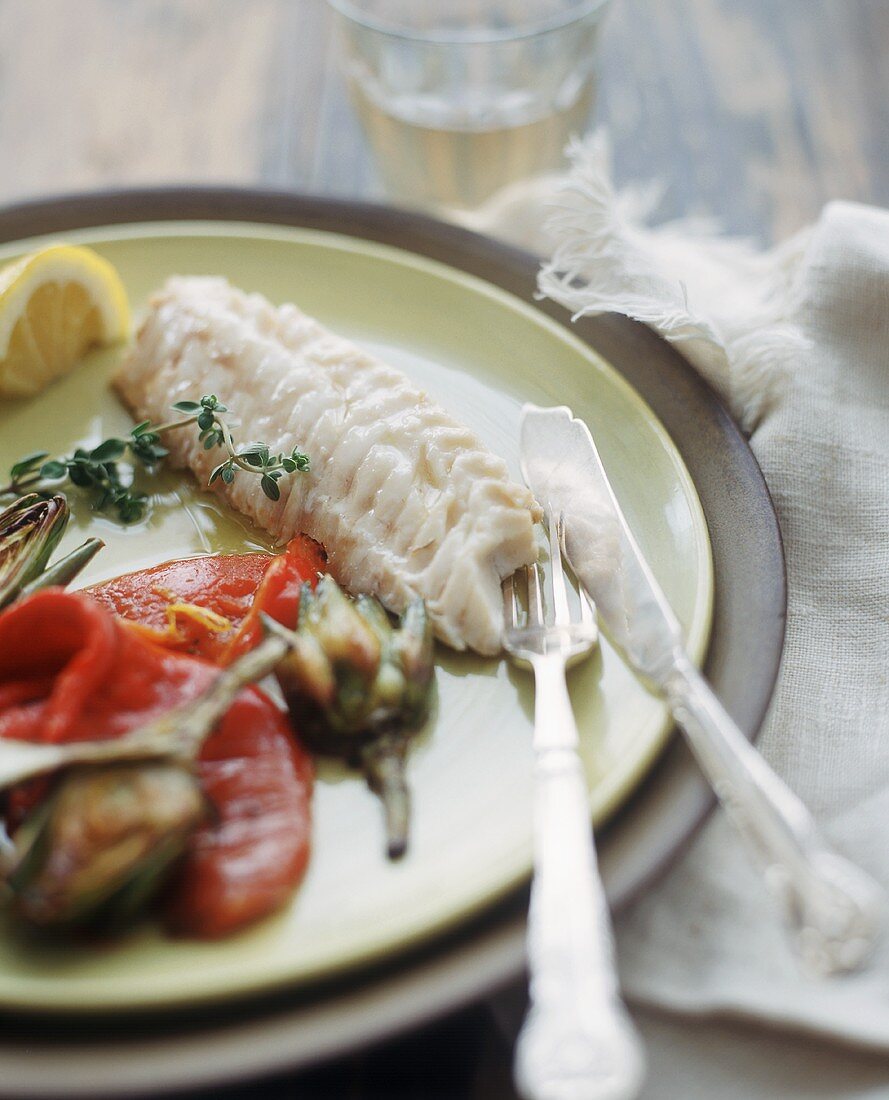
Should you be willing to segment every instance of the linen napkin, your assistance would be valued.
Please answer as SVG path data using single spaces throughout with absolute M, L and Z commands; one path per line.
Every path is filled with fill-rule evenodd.
M 488 230 L 553 254 L 540 273 L 540 290 L 578 315 L 615 310 L 647 323 L 676 345 L 719 392 L 747 432 L 773 496 L 784 536 L 788 570 L 789 608 L 783 667 L 759 748 L 774 768 L 807 803 L 828 840 L 889 888 L 889 212 L 849 203 L 830 203 L 814 226 L 773 250 L 759 251 L 746 241 L 721 238 L 709 223 L 684 221 L 646 229 L 638 215 L 657 198 L 649 188 L 615 194 L 609 179 L 607 140 L 601 132 L 571 150 L 573 168 L 565 181 L 526 201 L 518 192 L 489 215 Z M 721 812 L 717 812 L 668 878 L 623 916 L 616 933 L 624 994 L 633 1002 L 695 1014 L 731 1014 L 820 1032 L 858 1044 L 889 1048 L 889 929 L 867 971 L 824 983 L 801 976 L 780 925 L 779 914 Z

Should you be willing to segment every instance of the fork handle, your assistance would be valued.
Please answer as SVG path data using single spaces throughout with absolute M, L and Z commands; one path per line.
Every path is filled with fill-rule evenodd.
M 679 655 L 663 689 L 675 718 L 686 732 L 690 746 L 728 814 L 763 869 L 766 882 L 782 904 L 806 970 L 824 976 L 857 968 L 870 951 L 880 926 L 884 899 L 880 888 L 864 872 L 828 848 L 804 804 L 771 769 L 741 733 L 703 677 L 684 655 Z
M 524 1100 L 629 1100 L 638 1095 L 644 1074 L 643 1050 L 619 996 L 608 911 L 596 861 L 585 776 L 577 750 L 577 734 L 561 657 L 554 654 L 536 659 L 535 727 L 534 868 L 528 926 L 529 1008 L 518 1038 L 515 1061 L 515 1083 Z

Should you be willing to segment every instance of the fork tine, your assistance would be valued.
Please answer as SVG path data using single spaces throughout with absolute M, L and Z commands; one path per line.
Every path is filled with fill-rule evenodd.
M 555 625 L 565 626 L 570 625 L 571 615 L 568 603 L 566 583 L 562 560 L 561 539 L 561 515 L 557 518 L 548 512 L 547 520 L 552 578 Z
M 575 574 L 580 605 L 581 620 L 584 626 L 592 626 L 596 618 L 595 608 L 592 600 Z M 564 553 L 565 536 L 564 527 L 564 515 L 560 513 L 556 525 L 558 542 L 560 551 Z
M 502 581 L 503 614 L 505 623 L 508 629 L 515 629 L 517 625 L 518 612 L 517 611 L 517 601 L 515 589 L 515 580 L 514 575 L 510 575 Z
M 591 599 L 583 587 L 579 586 L 581 617 L 582 623 L 586 626 L 591 626 L 595 621 L 595 611 Z
M 534 563 L 526 568 L 528 596 L 528 627 L 538 627 L 543 625 L 544 619 L 542 596 L 538 563 Z

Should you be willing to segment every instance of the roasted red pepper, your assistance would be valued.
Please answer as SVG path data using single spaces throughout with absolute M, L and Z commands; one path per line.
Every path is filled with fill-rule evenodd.
M 50 742 L 100 739 L 119 735 L 198 695 L 213 677 L 213 667 L 150 644 L 91 599 L 50 588 L 16 604 L 0 616 L 0 736 Z
M 149 628 L 149 637 L 169 647 L 217 660 L 226 649 L 234 633 L 250 610 L 255 592 L 267 569 L 276 559 L 267 554 L 252 553 L 239 555 L 211 555 L 172 561 L 147 569 L 126 574 L 85 590 L 97 601 L 119 616 Z M 228 629 L 209 630 L 199 619 L 175 613 L 176 607 L 196 606 L 206 609 L 228 622 Z
M 257 690 L 242 692 L 213 736 L 205 743 L 198 767 L 201 787 L 217 811 L 217 821 L 196 832 L 170 893 L 165 913 L 169 927 L 177 933 L 208 938 L 222 937 L 281 907 L 287 901 L 304 872 L 310 852 L 310 804 L 313 776 L 310 757 L 294 743 L 285 717 Z
M 244 689 L 216 731 L 205 741 L 198 766 L 202 787 L 217 813 L 194 834 L 168 902 L 171 926 L 190 935 L 216 936 L 225 934 L 281 906 L 300 880 L 308 858 L 312 775 L 311 761 L 293 738 L 283 714 L 259 689 Z M 215 674 L 214 668 L 202 660 L 171 652 L 146 640 L 134 627 L 115 617 L 88 596 L 48 589 L 18 603 L 0 616 L 0 736 L 37 741 L 68 741 L 118 736 L 199 695 Z M 42 783 L 18 799 L 32 805 L 46 788 Z
M 205 657 L 217 663 L 227 663 L 256 644 L 260 636 L 259 611 L 263 611 L 288 626 L 296 625 L 300 589 L 306 581 L 313 583 L 325 568 L 326 558 L 319 544 L 305 536 L 298 536 L 289 543 L 284 553 L 273 557 L 266 554 L 216 555 L 180 560 L 125 575 L 88 589 L 88 594 L 117 615 L 143 625 L 149 638 L 167 647 Z M 216 623 L 194 612 L 199 608 L 226 621 Z
M 300 592 L 304 583 L 308 582 L 315 586 L 321 573 L 326 569 L 326 556 L 320 544 L 305 536 L 299 536 L 288 543 L 285 553 L 276 557 L 267 570 L 257 590 L 250 610 L 224 656 L 226 663 L 255 646 L 261 637 L 260 613 L 264 613 L 291 629 L 295 628 L 298 619 Z

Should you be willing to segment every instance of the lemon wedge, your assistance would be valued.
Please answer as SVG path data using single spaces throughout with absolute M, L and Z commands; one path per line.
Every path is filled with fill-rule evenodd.
M 129 330 L 130 314 L 126 293 L 118 273 L 110 263 L 88 248 L 60 244 L 49 246 L 29 254 L 0 270 L 0 396 L 30 396 L 39 393 L 55 379 L 71 371 L 91 347 L 110 344 L 125 338 Z

